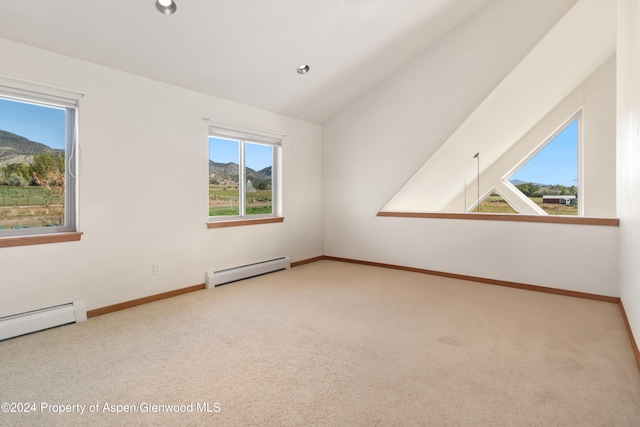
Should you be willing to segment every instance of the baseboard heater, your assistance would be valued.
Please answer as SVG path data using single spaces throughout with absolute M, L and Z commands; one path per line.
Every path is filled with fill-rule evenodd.
M 72 302 L 30 311 L 2 317 L 0 317 L 0 341 L 38 331 L 54 327 L 72 323 L 82 322 L 87 320 L 86 310 L 84 300 L 78 300 Z
M 207 272 L 206 283 L 206 288 L 212 288 L 216 286 L 240 280 L 265 274 L 290 268 L 290 260 L 287 256 L 242 266 L 210 272 Z

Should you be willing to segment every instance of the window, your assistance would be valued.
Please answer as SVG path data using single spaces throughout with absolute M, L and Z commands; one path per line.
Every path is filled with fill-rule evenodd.
M 509 178 L 509 182 L 539 207 L 548 215 L 578 215 L 578 195 L 579 187 L 578 158 L 580 134 L 579 130 L 580 120 L 579 116 L 573 119 L 548 141 L 513 174 Z
M 472 212 L 497 213 L 518 214 L 518 211 L 494 188 L 492 192 L 489 193 L 485 199 L 481 201 L 479 207 L 476 205 Z
M 0 237 L 18 237 L 76 231 L 76 194 L 75 157 L 77 101 L 31 91 L 0 86 Z
M 281 145 L 281 140 L 273 138 L 217 128 L 211 128 L 209 139 L 209 200 L 208 213 L 210 221 L 241 219 L 253 219 L 279 216 L 278 197 L 279 150 Z

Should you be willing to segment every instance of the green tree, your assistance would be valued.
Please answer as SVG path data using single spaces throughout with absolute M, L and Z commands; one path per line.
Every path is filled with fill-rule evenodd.
M 57 187 L 64 188 L 65 168 L 65 160 L 64 153 L 58 152 L 44 152 L 34 156 L 34 160 L 31 166 L 31 173 L 34 184 L 40 186 L 48 188 Z
M 532 183 L 527 182 L 527 183 L 516 184 L 516 188 L 528 197 L 532 197 L 539 189 L 539 186 Z
M 52 197 L 62 201 L 62 203 L 55 208 L 58 212 L 60 219 L 60 223 L 63 223 L 64 211 L 65 189 L 65 158 L 64 153 L 56 152 L 44 152 L 34 156 L 34 161 L 31 167 L 32 175 L 34 184 L 42 187 L 49 191 Z
M 14 172 L 6 179 L 5 180 L 5 184 L 11 186 L 24 186 L 24 187 L 28 186 L 29 182 L 23 176 Z
M 5 166 L 1 169 L 0 180 L 7 184 L 8 180 L 12 177 L 19 177 L 21 182 L 25 180 L 28 184 L 31 179 L 31 168 L 27 165 L 23 163 L 13 163 Z M 19 178 L 15 178 L 11 181 L 14 181 Z M 15 184 L 8 184 L 9 185 L 17 185 Z

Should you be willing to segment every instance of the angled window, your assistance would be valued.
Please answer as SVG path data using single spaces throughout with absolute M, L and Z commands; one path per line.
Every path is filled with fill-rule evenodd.
M 211 128 L 209 139 L 209 221 L 237 219 L 251 219 L 278 216 L 278 196 L 279 152 L 281 145 L 281 140 L 273 138 L 217 128 Z
M 578 157 L 580 142 L 580 117 L 577 116 L 555 134 L 518 169 L 507 179 L 512 185 L 549 215 L 578 215 L 579 178 Z
M 75 160 L 77 101 L 51 95 L 0 86 L 0 237 L 15 237 L 76 231 L 76 190 Z
M 472 212 L 495 213 L 499 213 L 518 214 L 518 211 L 507 201 L 500 194 L 497 190 L 493 189 L 491 193 L 480 202 L 480 206 L 475 207 Z

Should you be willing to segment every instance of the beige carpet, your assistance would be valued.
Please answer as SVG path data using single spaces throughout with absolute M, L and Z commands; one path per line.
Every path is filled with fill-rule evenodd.
M 640 377 L 618 305 L 331 261 L 321 261 L 296 268 L 107 315 L 77 324 L 0 342 L 0 402 L 35 405 L 36 412 L 16 414 L 0 412 L 0 425 L 78 425 L 357 426 L 640 426 Z M 150 411 L 163 409 L 162 405 L 183 405 L 181 414 Z M 115 414 L 117 410 L 134 409 L 145 412 Z M 75 412 L 55 414 L 62 409 Z

